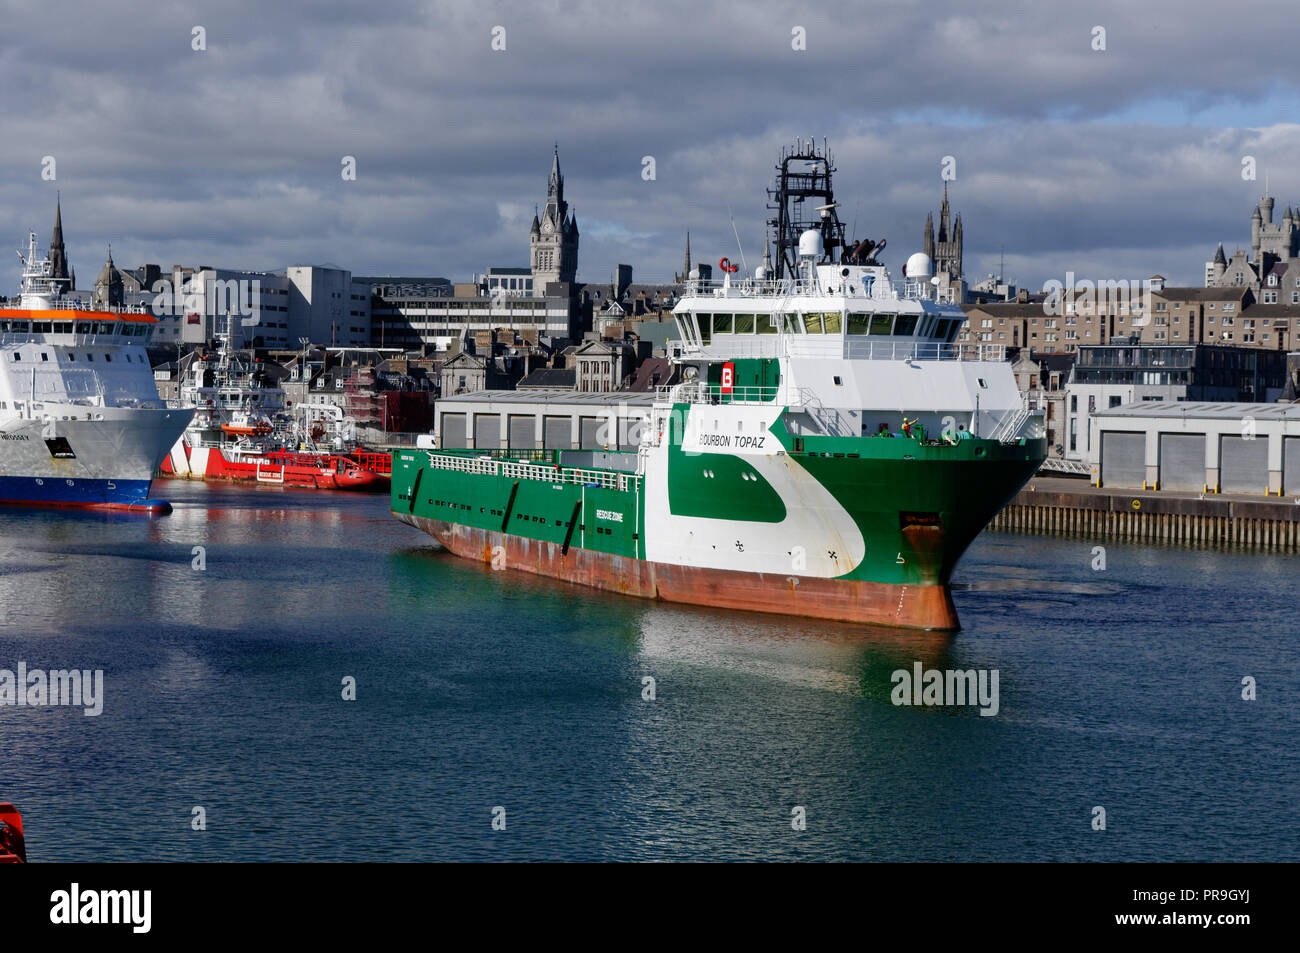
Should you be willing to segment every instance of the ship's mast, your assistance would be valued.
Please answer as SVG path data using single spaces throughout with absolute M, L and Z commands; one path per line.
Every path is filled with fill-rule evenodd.
M 823 256 L 819 264 L 843 262 L 867 265 L 879 264 L 874 257 L 885 246 L 883 241 L 877 243 L 867 239 L 849 246 L 845 238 L 845 226 L 838 218 L 831 182 L 835 169 L 832 156 L 824 138 L 820 148 L 813 138 L 795 140 L 793 146 L 783 148 L 777 166 L 775 187 L 768 189 L 768 209 L 776 214 L 768 223 L 775 247 L 775 279 L 799 277 L 798 247 L 800 234 L 810 229 L 818 231 L 822 237 Z
M 792 147 L 783 147 L 776 168 L 777 176 L 774 188 L 768 189 L 769 200 L 768 209 L 776 213 L 768 222 L 775 247 L 775 279 L 798 277 L 798 237 L 806 230 L 813 229 L 821 232 L 825 263 L 837 261 L 844 244 L 844 227 L 835 213 L 835 203 L 831 186 L 831 178 L 834 168 L 830 153 L 824 142 L 819 150 L 815 140 L 796 139 Z

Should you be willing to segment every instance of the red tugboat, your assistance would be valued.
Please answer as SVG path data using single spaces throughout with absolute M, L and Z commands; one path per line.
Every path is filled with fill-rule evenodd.
M 311 489 L 387 491 L 387 465 L 381 474 L 370 454 L 348 454 L 327 449 L 294 449 L 301 443 L 287 412 L 284 391 L 270 380 L 262 364 L 230 345 L 235 324 L 232 317 L 214 360 L 194 361 L 179 393 L 182 406 L 195 408 L 195 418 L 158 468 L 164 478 L 194 479 Z
M 21 815 L 12 803 L 0 802 L 0 863 L 26 863 L 26 854 Z
M 206 480 L 312 489 L 352 490 L 372 488 L 387 489 L 387 484 L 379 475 L 350 456 L 325 452 L 301 452 L 286 450 L 271 450 L 195 447 L 184 445 L 185 468 L 178 472 L 173 466 L 174 452 L 163 464 L 160 471 L 164 477 Z

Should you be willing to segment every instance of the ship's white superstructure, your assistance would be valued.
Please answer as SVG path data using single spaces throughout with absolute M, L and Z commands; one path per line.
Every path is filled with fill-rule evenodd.
M 884 422 L 892 431 L 905 419 L 917 422 L 933 435 L 967 428 L 973 435 L 1000 438 L 1037 436 L 1038 422 L 1026 409 L 1001 345 L 962 345 L 953 343 L 965 317 L 959 306 L 933 300 L 925 255 L 912 255 L 910 278 L 896 285 L 884 265 L 816 264 L 808 257 L 798 278 L 733 280 L 729 273 L 720 282 L 690 279 L 674 312 L 681 340 L 672 344 L 674 360 L 687 366 L 687 383 L 665 393 L 665 406 L 697 400 L 692 388 L 708 393 L 707 368 L 749 359 L 773 363 L 772 393 L 750 393 L 756 400 L 789 406 L 786 423 L 793 433 L 838 436 L 869 436 Z M 729 387 L 733 401 L 748 396 Z
M 34 232 L 23 259 L 22 288 L 16 307 L 0 307 L 0 503 L 164 509 L 166 504 L 148 499 L 152 474 L 192 417 L 192 411 L 167 408 L 159 397 L 145 350 L 157 321 L 149 313 L 86 310 L 79 299 L 59 297 L 49 260 L 38 257 Z

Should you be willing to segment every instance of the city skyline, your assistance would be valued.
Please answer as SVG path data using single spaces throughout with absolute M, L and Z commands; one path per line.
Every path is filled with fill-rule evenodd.
M 858 237 L 888 238 L 891 269 L 921 247 L 925 214 L 937 209 L 948 169 L 950 200 L 967 225 L 966 277 L 972 284 L 994 271 L 1032 290 L 1064 273 L 1140 279 L 1159 272 L 1173 284 L 1199 284 L 1216 247 L 1250 247 L 1244 216 L 1267 188 L 1281 207 L 1300 202 L 1300 176 L 1284 161 L 1300 142 L 1300 124 L 1278 122 L 1300 73 L 1260 45 L 1248 14 L 1209 37 L 1195 33 L 1158 3 L 1138 13 L 1107 3 L 1064 20 L 1028 5 L 980 17 L 940 6 L 875 13 L 863 47 L 851 44 L 827 15 L 761 5 L 742 20 L 698 10 L 694 18 L 632 12 L 619 17 L 575 4 L 466 13 L 413 4 L 380 12 L 315 6 L 310 27 L 294 7 L 239 20 L 243 5 L 219 13 L 184 4 L 142 22 L 111 55 L 88 45 L 104 12 L 87 5 L 78 34 L 50 30 L 39 12 L 7 3 L 0 52 L 13 66 L 11 132 L 0 145 L 0 239 L 19 247 L 29 227 L 47 242 L 57 190 L 63 194 L 68 257 L 84 283 L 102 265 L 109 242 L 124 268 L 151 262 L 274 271 L 296 263 L 335 264 L 359 274 L 436 275 L 462 281 L 490 266 L 526 265 L 528 224 L 545 197 L 551 154 L 557 141 L 584 238 L 577 280 L 606 284 L 616 263 L 630 263 L 639 281 L 665 281 L 681 266 L 687 230 L 696 261 L 739 257 L 731 217 L 750 269 L 761 259 L 766 197 L 777 150 L 799 136 L 826 137 L 836 157 L 842 217 Z M 346 156 L 355 157 L 355 181 L 340 174 Z M 55 179 L 41 178 L 46 156 L 54 159 Z M 1243 158 L 1253 158 L 1255 179 L 1243 178 Z

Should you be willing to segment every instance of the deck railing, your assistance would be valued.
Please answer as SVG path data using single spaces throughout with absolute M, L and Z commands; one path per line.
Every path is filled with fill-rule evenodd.
M 550 483 L 595 486 L 623 491 L 639 484 L 640 477 L 635 474 L 619 471 L 566 467 L 555 464 L 518 462 L 491 456 L 486 452 L 471 455 L 472 451 L 460 454 L 437 451 L 428 451 L 429 466 L 436 469 Z
M 822 296 L 848 294 L 853 297 L 883 299 L 921 299 L 928 294 L 924 286 L 918 281 L 891 281 L 872 274 L 865 282 L 859 278 L 849 279 L 845 282 L 803 278 L 769 279 L 743 278 L 730 280 L 706 279 L 690 279 L 683 285 L 682 297 L 694 296 L 724 298 L 804 296 Z
M 963 344 L 948 344 L 935 341 L 897 340 L 850 335 L 842 337 L 838 335 L 787 334 L 782 336 L 760 335 L 721 335 L 699 348 L 677 341 L 669 342 L 676 346 L 673 354 L 677 359 L 702 353 L 714 359 L 769 358 L 786 357 L 919 362 L 945 361 L 1002 362 L 1006 360 L 1006 345 L 977 343 Z

